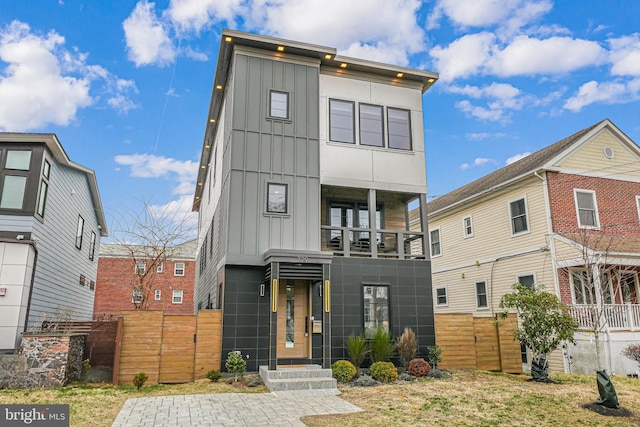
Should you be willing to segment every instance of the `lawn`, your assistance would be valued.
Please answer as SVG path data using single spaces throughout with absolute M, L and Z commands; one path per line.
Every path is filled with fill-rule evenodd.
M 342 398 L 364 409 L 364 412 L 346 415 L 304 417 L 303 421 L 309 426 L 406 426 L 427 425 L 450 426 L 575 426 L 621 426 L 640 425 L 640 396 L 640 380 L 615 376 L 613 380 L 622 406 L 634 414 L 632 418 L 606 417 L 582 408 L 582 404 L 593 403 L 598 396 L 595 376 L 561 375 L 552 376 L 557 384 L 544 384 L 528 382 L 528 377 L 475 371 L 455 371 L 449 379 L 431 379 L 373 387 L 340 386 Z M 251 388 L 229 384 L 222 380 L 217 383 L 201 380 L 194 383 L 175 385 L 146 385 L 139 391 L 132 387 L 101 385 L 74 385 L 59 389 L 0 390 L 0 404 L 24 403 L 70 404 L 71 426 L 95 427 L 110 426 L 127 398 L 167 395 L 243 392 L 266 392 L 264 387 Z

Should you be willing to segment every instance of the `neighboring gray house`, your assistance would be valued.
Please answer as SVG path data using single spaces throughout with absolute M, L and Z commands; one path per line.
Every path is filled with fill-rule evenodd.
M 328 367 L 333 361 L 347 357 L 344 347 L 347 336 L 383 327 L 398 337 L 407 326 L 417 334 L 420 354 L 426 356 L 426 346 L 435 344 L 430 265 L 426 235 L 426 178 L 422 94 L 439 78 L 436 73 L 338 56 L 333 48 L 226 30 L 222 34 L 193 207 L 199 214 L 199 251 L 196 292 L 196 309 L 215 308 L 223 309 L 222 357 L 237 349 L 248 356 L 248 369 L 255 372 L 262 364 L 274 370 L 277 365 L 315 363 Z M 409 212 L 417 208 L 420 215 L 411 225 Z
M 100 237 L 108 234 L 94 172 L 73 162 L 68 158 L 55 134 L 25 133 L 0 133 L 0 351 L 13 351 L 19 344 L 22 332 L 28 327 L 36 327 L 44 320 L 52 320 L 61 313 L 70 320 L 91 320 L 92 316 Z

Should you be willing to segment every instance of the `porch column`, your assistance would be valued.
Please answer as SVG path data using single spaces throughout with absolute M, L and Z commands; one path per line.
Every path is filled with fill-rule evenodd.
M 369 228 L 371 229 L 369 239 L 369 244 L 372 258 L 377 258 L 377 223 L 376 218 L 377 212 L 376 189 L 369 189 L 368 194 Z
M 279 286 L 279 262 L 271 262 L 270 299 L 270 320 L 269 324 L 270 328 L 269 339 L 269 370 L 277 370 L 277 325 L 278 315 L 277 310 L 278 306 Z
M 331 291 L 330 268 L 330 264 L 323 264 L 323 280 L 321 285 L 322 289 L 322 367 L 328 370 L 331 366 Z
M 422 245 L 423 252 L 425 259 L 429 259 L 430 255 L 430 238 L 428 226 L 428 220 L 427 216 L 428 214 L 426 206 L 426 194 L 420 194 L 419 198 L 419 202 L 421 225 L 423 234 Z

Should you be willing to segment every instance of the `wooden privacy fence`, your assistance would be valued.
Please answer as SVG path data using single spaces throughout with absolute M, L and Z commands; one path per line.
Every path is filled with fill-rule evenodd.
M 183 383 L 205 378 L 208 371 L 213 369 L 221 370 L 221 337 L 222 315 L 221 310 L 202 310 L 196 315 L 169 315 L 159 311 L 125 311 L 119 321 L 117 334 L 113 376 L 113 383 L 123 385 L 132 384 L 133 377 L 143 371 L 148 377 L 147 384 L 166 383 Z
M 514 340 L 513 333 L 517 328 L 517 317 L 512 313 L 506 319 L 500 320 L 502 326 L 496 327 L 494 317 L 475 317 L 471 314 L 437 314 L 435 318 L 436 344 L 442 348 L 442 361 L 438 366 L 444 368 L 478 369 L 511 373 L 522 373 L 522 365 L 519 341 Z

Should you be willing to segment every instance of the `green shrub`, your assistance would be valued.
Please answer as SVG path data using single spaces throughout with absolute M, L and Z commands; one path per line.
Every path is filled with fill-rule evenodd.
M 401 337 L 397 340 L 397 348 L 403 368 L 407 369 L 411 360 L 415 358 L 417 353 L 417 342 L 415 334 L 411 328 L 405 328 L 403 333 Z
M 213 382 L 218 382 L 219 380 L 222 376 L 221 372 L 217 370 L 211 370 L 206 373 L 206 378 L 210 379 Z
M 364 335 L 356 336 L 352 335 L 347 338 L 347 344 L 346 346 L 347 352 L 351 361 L 356 368 L 359 369 L 369 353 L 369 349 L 366 342 Z
M 427 376 L 427 377 L 431 378 L 440 379 L 445 379 L 450 377 L 450 374 L 446 371 L 439 369 L 435 368 L 431 370 Z
M 417 358 L 419 359 L 414 359 L 410 361 L 408 371 L 411 374 L 417 377 L 422 377 L 428 375 L 431 370 L 430 364 L 421 358 Z
M 363 387 L 367 387 L 376 386 L 380 384 L 380 383 L 368 375 L 362 375 L 351 382 L 355 386 Z
M 356 367 L 350 362 L 346 360 L 338 360 L 331 366 L 332 372 L 333 377 L 340 382 L 345 383 L 351 381 L 357 373 Z
M 81 372 L 80 379 L 83 383 L 87 381 L 88 374 L 91 367 L 90 363 L 90 359 L 85 359 L 82 364 L 82 368 Z
M 132 381 L 137 390 L 141 390 L 140 389 L 144 384 L 148 378 L 148 377 L 145 373 L 141 372 L 135 376 L 134 377 Z
M 442 355 L 442 349 L 437 345 L 432 345 L 434 346 L 429 346 L 427 347 L 428 351 L 428 355 L 427 359 L 430 365 L 435 369 L 442 360 L 441 353 Z
M 388 361 L 394 354 L 396 349 L 396 345 L 390 332 L 382 328 L 378 328 L 374 336 L 369 343 L 371 361 L 374 363 L 384 361 Z
M 381 382 L 391 382 L 397 380 L 398 374 L 396 367 L 390 362 L 375 362 L 370 368 L 371 374 L 374 379 Z
M 246 371 L 246 361 L 242 356 L 240 352 L 230 351 L 225 363 L 226 368 L 229 373 L 233 374 L 236 382 L 238 375 L 242 376 Z

